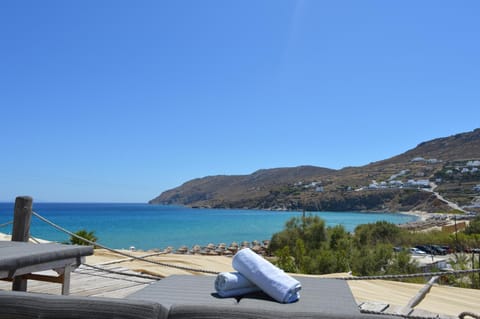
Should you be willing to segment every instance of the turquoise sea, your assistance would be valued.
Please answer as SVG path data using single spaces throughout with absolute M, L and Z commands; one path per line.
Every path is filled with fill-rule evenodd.
M 301 212 L 277 212 L 257 210 L 223 209 L 192 209 L 183 207 L 150 205 L 146 204 L 92 203 L 34 203 L 34 211 L 64 228 L 74 232 L 81 229 L 93 230 L 101 243 L 112 248 L 127 248 L 134 245 L 137 249 L 165 248 L 171 246 L 177 248 L 183 245 L 190 247 L 196 244 L 204 246 L 210 243 L 226 243 L 270 239 L 273 233 L 281 231 L 286 221 L 295 216 L 301 216 Z M 307 212 L 320 216 L 330 226 L 341 224 L 349 231 L 353 231 L 357 225 L 384 220 L 397 224 L 412 221 L 417 217 L 407 215 L 388 213 L 326 212 Z M 55 229 L 36 218 L 32 217 L 31 236 L 61 242 L 68 241 L 69 236 Z M 13 219 L 13 203 L 0 203 L 0 225 Z M 0 228 L 0 232 L 11 234 L 11 226 Z

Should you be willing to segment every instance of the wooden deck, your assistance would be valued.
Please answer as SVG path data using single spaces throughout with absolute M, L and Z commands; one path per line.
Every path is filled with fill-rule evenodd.
M 136 277 L 137 273 L 123 267 L 113 265 L 105 266 L 100 266 L 107 271 L 95 269 L 82 265 L 71 273 L 70 294 L 80 296 L 99 296 L 115 298 L 123 298 L 132 293 L 143 288 L 156 280 L 152 279 Z M 49 283 L 29 280 L 27 290 L 30 292 L 53 294 L 61 294 L 61 285 L 53 283 Z M 11 282 L 0 281 L 0 290 L 11 290 Z M 41 272 L 44 274 L 53 273 L 53 271 Z

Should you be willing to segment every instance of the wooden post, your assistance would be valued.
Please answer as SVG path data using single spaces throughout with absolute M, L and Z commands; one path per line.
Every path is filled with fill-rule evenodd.
M 413 308 L 419 304 L 424 298 L 427 295 L 431 288 L 434 284 L 439 278 L 439 276 L 433 276 L 423 288 L 419 290 L 419 292 L 411 299 L 407 305 L 397 311 L 397 314 L 408 316 L 409 315 L 413 312 Z
M 32 207 L 33 199 L 28 196 L 23 196 L 21 197 L 17 197 L 15 201 L 14 216 L 13 226 L 12 231 L 12 241 L 28 242 L 30 235 L 30 225 L 32 214 Z
M 64 268 L 63 272 L 64 271 L 62 275 L 62 295 L 69 295 L 70 285 L 71 266 L 72 265 L 68 265 Z
M 14 219 L 12 231 L 12 241 L 27 242 L 29 241 L 30 233 L 30 225 L 32 213 L 32 207 L 33 199 L 28 196 L 23 196 L 21 197 L 17 197 L 15 201 L 14 214 Z M 13 278 L 12 290 L 17 291 L 27 291 L 27 280 L 20 277 Z

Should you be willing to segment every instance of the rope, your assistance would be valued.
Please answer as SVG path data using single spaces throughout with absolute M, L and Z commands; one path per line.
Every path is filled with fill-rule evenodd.
M 32 236 L 30 236 L 30 239 L 37 244 L 41 244 L 40 243 L 37 239 Z
M 93 242 L 81 237 L 74 233 L 67 230 L 43 217 L 35 212 L 31 213 L 42 221 L 57 229 L 58 230 L 63 232 L 69 235 L 82 240 L 90 244 L 107 250 L 120 255 L 137 260 L 147 262 L 161 266 L 192 272 L 197 272 L 217 275 L 219 272 L 214 271 L 181 266 L 165 263 L 160 262 L 139 257 L 126 253 L 110 248 L 97 242 Z
M 472 269 L 468 270 L 459 270 L 449 271 L 437 272 L 417 273 L 411 274 L 389 275 L 367 276 L 344 277 L 334 278 L 341 280 L 369 280 L 392 279 L 402 279 L 406 278 L 427 277 L 435 276 L 454 275 L 458 275 L 475 273 L 480 272 L 480 269 Z
M 162 277 L 158 276 L 151 275 L 147 275 L 135 273 L 128 273 L 117 271 L 112 270 L 99 267 L 96 266 L 83 263 L 82 265 L 90 268 L 98 270 L 104 272 L 121 275 L 125 276 L 136 277 L 144 279 L 159 280 L 163 279 Z
M 111 280 L 118 280 L 124 282 L 129 282 L 133 283 L 137 285 L 144 285 L 149 283 L 150 282 L 145 282 L 144 280 L 149 278 L 140 278 L 142 279 L 134 278 L 130 278 L 126 277 L 129 275 L 122 273 L 118 273 L 118 275 L 123 275 L 121 279 L 119 276 L 114 276 L 112 275 L 117 273 L 113 272 L 112 270 L 110 274 L 107 270 L 103 269 L 105 271 L 99 271 L 92 269 L 82 268 L 84 269 L 76 269 L 75 272 L 76 274 L 81 275 L 92 276 L 96 277 L 107 278 Z M 131 276 L 134 277 L 136 276 Z
M 5 227 L 11 224 L 13 224 L 13 220 L 2 224 L 0 224 L 0 228 Z
M 365 310 L 361 309 L 360 311 L 361 313 L 379 315 L 386 316 L 399 317 L 411 319 L 439 319 L 439 316 L 429 316 L 431 317 L 423 316 L 408 315 L 391 313 L 378 312 L 380 311 Z M 479 318 L 474 318 L 477 319 Z
M 460 313 L 458 317 L 461 319 L 463 319 L 467 316 L 471 317 L 475 319 L 480 319 L 480 314 L 476 314 L 471 312 L 464 312 Z

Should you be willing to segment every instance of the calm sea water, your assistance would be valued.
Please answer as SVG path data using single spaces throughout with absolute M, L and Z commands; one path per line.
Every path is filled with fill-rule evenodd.
M 121 204 L 51 203 L 34 203 L 34 211 L 64 228 L 73 231 L 84 229 L 94 231 L 100 243 L 113 248 L 127 248 L 131 246 L 143 249 L 164 248 L 170 246 L 178 248 L 183 245 L 190 247 L 196 244 L 203 245 L 210 243 L 226 243 L 270 239 L 272 234 L 282 230 L 287 220 L 294 216 L 301 216 L 300 212 L 276 212 L 252 210 L 218 209 L 191 209 L 182 207 L 141 204 Z M 325 212 L 324 212 L 311 212 L 325 220 L 328 226 L 340 224 L 345 226 L 346 230 L 353 231 L 357 225 L 384 220 L 397 224 L 412 221 L 416 219 L 412 216 L 388 213 Z M 68 241 L 69 236 L 55 229 L 36 218 L 32 217 L 31 236 L 61 242 Z M 13 203 L 0 203 L 0 225 L 13 219 Z M 0 232 L 11 233 L 11 226 L 0 228 Z

